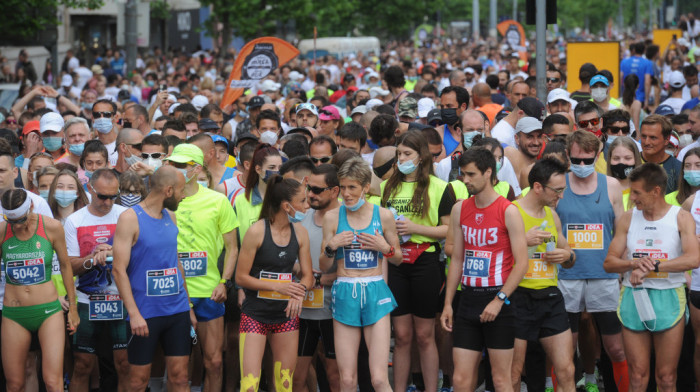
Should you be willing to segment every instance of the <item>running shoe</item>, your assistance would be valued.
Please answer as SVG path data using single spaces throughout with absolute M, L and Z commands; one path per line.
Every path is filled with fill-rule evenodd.
M 596 383 L 592 383 L 588 382 L 590 383 L 586 383 L 584 388 L 586 392 L 600 392 Z

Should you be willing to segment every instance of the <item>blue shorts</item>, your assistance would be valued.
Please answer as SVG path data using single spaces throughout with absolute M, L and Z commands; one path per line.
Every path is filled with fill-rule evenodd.
M 333 318 L 339 322 L 351 326 L 362 327 L 374 324 L 397 307 L 397 303 L 382 276 L 356 278 L 338 277 L 332 287 L 332 299 L 331 306 Z
M 198 322 L 199 321 L 204 322 L 212 320 L 221 317 L 225 314 L 225 307 L 224 303 L 217 303 L 209 298 L 190 298 Z
M 646 289 L 656 316 L 656 320 L 642 322 L 637 311 L 634 298 L 632 292 L 638 290 L 644 290 L 641 288 L 633 288 L 622 286 L 617 313 L 622 325 L 627 329 L 638 332 L 644 331 L 657 332 L 661 332 L 670 329 L 683 319 L 688 318 L 687 303 L 684 287 L 680 287 L 671 289 Z

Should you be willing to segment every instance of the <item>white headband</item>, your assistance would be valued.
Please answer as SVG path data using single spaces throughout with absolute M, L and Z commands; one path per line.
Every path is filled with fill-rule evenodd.
M 7 218 L 14 220 L 18 219 L 26 215 L 30 208 L 32 203 L 30 198 L 27 194 L 27 196 L 24 203 L 17 208 L 13 210 L 5 209 L 4 213 Z

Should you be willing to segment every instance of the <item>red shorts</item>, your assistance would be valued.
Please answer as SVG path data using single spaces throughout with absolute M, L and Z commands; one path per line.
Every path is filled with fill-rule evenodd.
M 283 323 L 273 324 L 263 323 L 258 321 L 243 313 L 242 312 L 240 323 L 240 333 L 252 333 L 264 335 L 273 334 L 296 331 L 299 330 L 300 323 L 298 316 Z

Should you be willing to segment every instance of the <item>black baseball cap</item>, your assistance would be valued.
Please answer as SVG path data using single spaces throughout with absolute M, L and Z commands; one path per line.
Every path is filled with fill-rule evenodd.
M 544 104 L 537 99 L 533 97 L 525 97 L 520 100 L 517 105 L 520 110 L 523 110 L 526 115 L 530 117 L 533 117 L 540 121 L 543 121 L 545 117 L 545 109 Z
M 438 125 L 442 124 L 441 112 L 440 109 L 435 108 L 429 111 L 427 115 L 427 123 L 431 125 Z M 437 121 L 437 124 L 433 124 L 436 123 Z
M 198 128 L 201 130 L 211 130 L 220 129 L 220 128 L 217 123 L 213 121 L 214 120 L 207 118 L 203 118 L 205 119 L 200 120 L 198 124 Z
M 260 96 L 252 96 L 249 101 L 247 105 L 249 109 L 259 108 L 265 104 L 265 100 Z
M 307 129 L 303 127 L 295 127 L 297 128 L 293 128 L 288 131 L 287 134 L 302 134 L 311 138 L 313 138 L 313 134 Z
M 259 141 L 258 137 L 249 132 L 245 132 L 237 137 L 236 140 L 236 145 L 237 147 L 239 143 L 244 140 L 251 140 L 257 142 Z

